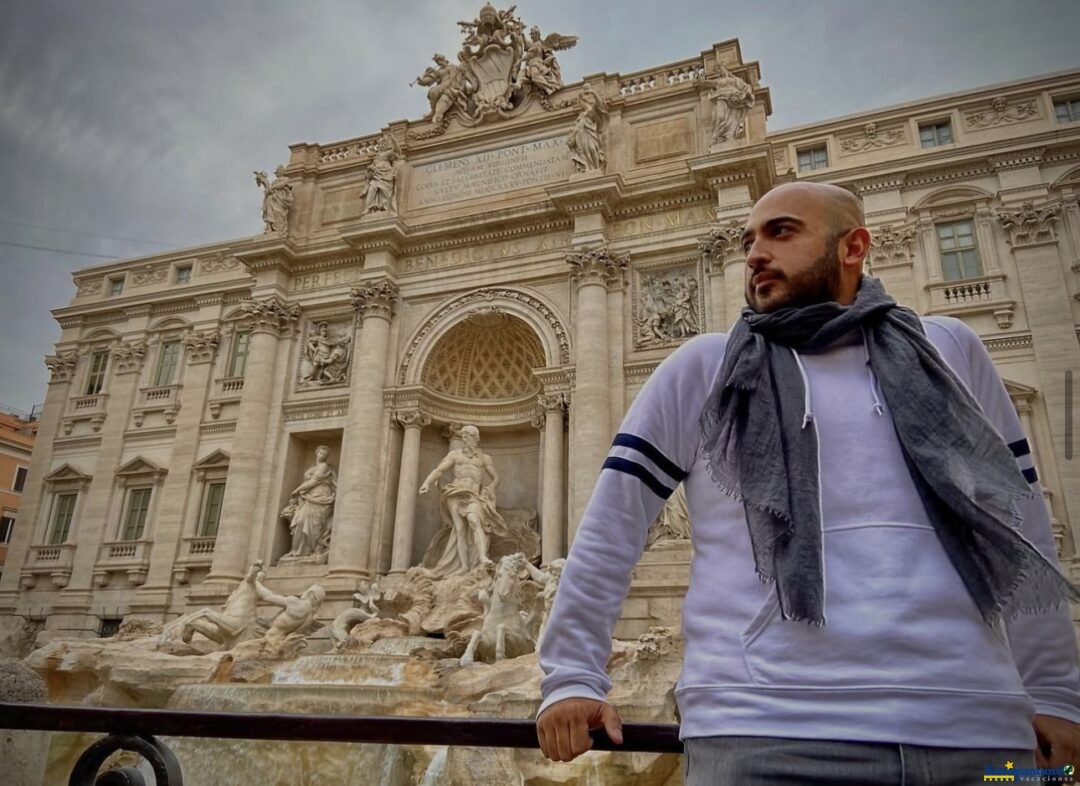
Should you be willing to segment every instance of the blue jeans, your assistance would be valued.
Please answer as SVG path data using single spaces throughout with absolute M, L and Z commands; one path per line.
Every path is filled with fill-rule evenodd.
M 685 786 L 965 786 L 982 784 L 986 766 L 1002 767 L 1010 760 L 1016 768 L 1034 768 L 1034 752 L 1025 750 L 973 749 L 942 748 L 908 745 L 778 738 L 724 736 L 692 738 L 684 740 L 683 774 Z

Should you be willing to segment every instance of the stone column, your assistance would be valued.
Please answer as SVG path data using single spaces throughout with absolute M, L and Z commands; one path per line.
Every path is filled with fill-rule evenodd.
M 421 430 L 432 421 L 418 410 L 396 413 L 396 419 L 404 429 L 394 522 L 393 545 L 390 573 L 402 573 L 410 567 L 415 523 L 415 512 L 418 487 Z
M 390 321 L 398 298 L 398 288 L 389 277 L 372 280 L 352 290 L 352 301 L 362 321 L 351 385 L 348 423 L 343 431 L 341 466 L 339 476 L 339 495 L 329 553 L 329 576 L 349 579 L 369 577 L 368 560 L 377 504 L 379 463 L 383 430 L 383 391 L 387 368 Z
M 612 435 L 610 425 L 610 373 L 607 314 L 607 286 L 614 277 L 621 276 L 629 263 L 628 255 L 611 252 L 605 245 L 590 250 L 568 254 L 567 261 L 573 267 L 572 277 L 577 285 L 577 308 L 575 350 L 576 371 L 574 393 L 576 426 L 572 435 L 576 466 L 573 493 L 573 506 L 569 536 L 571 542 L 608 451 Z
M 888 293 L 901 304 L 914 309 L 918 307 L 913 269 L 913 261 L 911 248 L 916 236 L 916 227 L 912 225 L 901 225 L 885 224 L 871 230 L 871 246 L 867 268 L 869 273 L 880 280 Z
M 66 407 L 78 356 L 74 350 L 46 357 L 45 362 L 51 374 L 34 448 L 32 453 L 15 523 L 13 539 L 8 548 L 3 576 L 0 580 L 0 613 L 13 611 L 17 603 L 21 568 L 26 562 L 30 549 L 42 536 L 38 529 L 40 522 L 43 480 L 49 472 L 53 454 L 53 441 L 58 435 L 63 414 Z
M 1051 459 L 1057 467 L 1068 468 L 1072 463 L 1065 456 L 1070 451 L 1066 441 L 1071 435 L 1075 451 L 1078 434 L 1067 435 L 1065 429 L 1066 411 L 1076 403 L 1066 399 L 1065 374 L 1070 371 L 1075 377 L 1080 365 L 1080 351 L 1075 336 L 1070 299 L 1071 290 L 1065 277 L 1066 265 L 1062 263 L 1055 225 L 1060 218 L 1060 207 L 1052 204 L 1036 206 L 1026 202 L 1019 210 L 999 212 L 999 219 L 1008 232 L 1031 332 L 1041 391 L 1045 401 L 1051 439 L 1041 460 Z M 1080 519 L 1080 476 L 1062 470 L 1061 475 L 1064 510 L 1069 523 Z
M 733 219 L 724 225 L 713 228 L 708 235 L 699 238 L 699 247 L 705 258 L 714 310 L 714 322 L 711 329 L 725 332 L 737 318 L 744 303 L 744 270 L 745 259 L 740 242 L 744 222 Z
M 109 515 L 109 503 L 112 495 L 123 450 L 124 436 L 138 383 L 146 346 L 142 340 L 115 344 L 111 349 L 111 378 L 109 384 L 105 420 L 100 431 L 101 437 L 92 473 L 93 477 L 76 526 L 74 521 L 71 537 L 77 544 L 73 559 L 72 575 L 65 593 L 70 597 L 65 601 L 73 607 L 78 603 L 76 596 L 83 592 L 89 598 L 93 569 L 98 559 L 101 543 L 110 536 L 106 529 L 116 525 L 116 517 Z
M 555 559 L 565 556 L 564 538 L 565 530 L 564 513 L 565 507 L 564 427 L 565 397 L 561 394 L 543 394 L 538 398 L 544 417 L 543 487 L 542 492 L 542 564 L 549 564 Z
M 276 366 L 279 339 L 290 335 L 299 316 L 299 306 L 288 306 L 276 297 L 246 301 L 242 306 L 251 319 L 251 333 L 240 402 L 219 528 L 215 543 L 212 563 L 207 582 L 237 582 L 245 573 L 251 534 L 260 524 L 253 520 L 260 477 L 268 468 L 265 455 L 272 389 L 276 387 Z
M 187 334 L 183 340 L 187 366 L 180 395 L 179 410 L 175 419 L 176 431 L 168 465 L 170 472 L 157 492 L 160 497 L 151 535 L 153 540 L 147 577 L 132 605 L 132 611 L 147 614 L 165 613 L 169 603 L 173 567 L 183 535 L 183 517 L 188 488 L 192 480 L 191 469 L 195 462 L 200 438 L 200 427 L 213 361 L 220 338 L 218 330 L 208 330 Z

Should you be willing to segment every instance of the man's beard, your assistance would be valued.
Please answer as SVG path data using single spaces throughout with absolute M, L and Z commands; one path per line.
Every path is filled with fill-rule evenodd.
M 825 302 L 835 301 L 839 293 L 841 281 L 841 270 L 835 255 L 825 252 L 808 268 L 792 276 L 780 271 L 770 271 L 773 275 L 780 274 L 779 283 L 787 287 L 787 291 L 784 297 L 775 301 L 769 301 L 767 309 L 761 309 L 755 304 L 752 286 L 748 283 L 745 292 L 746 301 L 755 312 L 768 313 L 784 308 L 799 308 Z

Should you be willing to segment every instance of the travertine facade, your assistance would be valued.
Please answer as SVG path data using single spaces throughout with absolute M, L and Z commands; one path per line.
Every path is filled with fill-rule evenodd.
M 957 315 L 983 336 L 1029 432 L 1064 559 L 1077 572 L 1074 526 L 1080 526 L 1080 474 L 1075 472 L 1066 377 L 1080 367 L 1080 124 L 1054 107 L 1080 96 L 1080 71 L 977 90 L 769 133 L 770 94 L 733 39 L 678 63 L 628 75 L 599 75 L 565 85 L 553 53 L 576 43 L 572 36 L 529 34 L 512 14 L 501 13 L 466 30 L 472 78 L 445 59 L 422 75 L 434 115 L 333 144 L 297 144 L 272 184 L 262 173 L 264 234 L 80 271 L 74 301 L 54 313 L 64 332 L 48 362 L 52 379 L 0 593 L 0 614 L 46 619 L 49 635 L 95 635 L 104 621 L 135 613 L 161 620 L 224 603 L 254 560 L 265 561 L 268 581 L 295 596 L 316 581 L 328 592 L 318 618 L 334 619 L 367 577 L 391 584 L 421 560 L 441 525 L 438 494 L 416 495 L 421 475 L 459 445 L 461 424 L 475 424 L 499 474 L 498 505 L 538 531 L 545 565 L 565 554 L 614 431 L 635 393 L 662 358 L 693 334 L 726 329 L 742 307 L 743 261 L 736 236 L 754 200 L 775 183 L 801 179 L 837 182 L 862 196 L 875 240 L 869 268 L 898 300 L 924 313 Z M 688 549 L 670 537 L 642 561 L 618 634 L 633 637 L 675 618 Z M 283 511 L 316 466 L 328 466 L 318 530 L 330 534 L 323 559 L 286 559 L 320 551 L 296 546 Z

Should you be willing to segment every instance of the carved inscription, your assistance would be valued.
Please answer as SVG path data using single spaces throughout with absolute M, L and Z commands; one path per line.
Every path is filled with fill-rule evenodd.
M 567 178 L 574 170 L 563 136 L 478 153 L 418 166 L 412 172 L 409 199 L 410 208 L 418 208 L 487 196 L 506 191 L 540 185 Z
M 641 125 L 635 129 L 635 162 L 639 163 L 676 155 L 687 154 L 690 150 L 690 126 L 687 116 Z
M 710 208 L 700 204 L 667 211 L 617 220 L 610 224 L 609 236 L 612 240 L 656 232 L 669 231 L 675 229 L 712 223 L 715 219 Z
M 361 269 L 357 267 L 346 268 L 294 276 L 290 282 L 290 291 L 295 292 L 326 287 L 354 284 L 360 280 Z
M 519 238 L 510 240 L 408 257 L 402 260 L 401 269 L 404 274 L 415 273 L 476 263 L 568 247 L 570 240 L 570 233 L 560 232 Z

